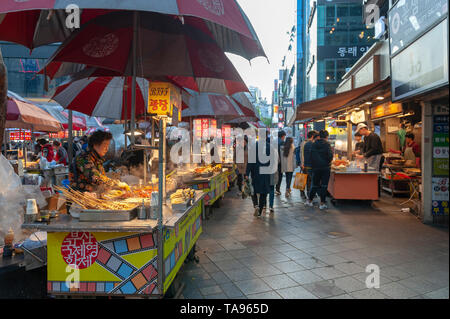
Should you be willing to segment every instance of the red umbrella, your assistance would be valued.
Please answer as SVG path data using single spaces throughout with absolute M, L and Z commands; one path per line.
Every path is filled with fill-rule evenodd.
M 0 40 L 12 42 L 20 44 L 31 49 L 44 45 L 59 42 L 63 42 L 72 33 L 72 29 L 61 27 L 65 25 L 68 13 L 63 10 L 27 10 L 5 13 L 0 13 Z M 99 15 L 111 12 L 113 10 L 86 10 L 81 12 L 80 23 L 82 25 L 92 19 Z M 1 11 L 5 10 L 3 2 Z
M 135 25 L 133 14 L 128 12 L 116 12 L 107 15 L 103 15 L 91 21 L 66 40 L 49 60 L 51 62 L 68 62 L 72 64 L 49 65 L 45 72 L 53 75 L 67 75 L 84 68 L 77 63 L 108 70 L 110 74 L 92 73 L 88 76 L 110 76 L 121 75 L 148 78 L 172 76 L 185 78 L 172 78 L 183 85 L 197 89 L 199 81 L 210 81 L 210 86 L 217 87 L 223 93 L 229 90 L 233 92 L 244 89 L 242 80 L 232 64 L 219 46 L 200 30 L 182 23 L 167 16 L 141 12 L 139 22 Z M 137 46 L 137 55 L 133 57 L 132 50 L 134 31 L 138 31 L 138 37 L 135 42 Z M 219 81 L 212 83 L 210 79 L 227 80 L 226 85 Z M 133 63 L 136 63 L 136 74 L 133 74 Z M 185 77 L 194 77 L 195 81 L 191 79 Z
M 83 10 L 82 15 L 94 9 L 138 11 L 154 12 L 176 16 L 189 23 L 195 24 L 209 34 L 224 51 L 236 54 L 248 59 L 265 55 L 259 40 L 248 18 L 235 0 L 135 0 L 131 1 L 115 0 L 35 0 L 31 1 L 21 0 L 2 0 L 0 11 L 0 39 L 5 40 L 2 35 L 8 37 L 9 41 L 21 43 L 31 48 L 41 45 L 62 41 L 72 31 L 64 28 L 66 15 L 65 10 L 68 4 L 74 4 Z M 8 30 L 15 30 L 9 34 Z M 2 19 L 5 23 L 2 28 Z

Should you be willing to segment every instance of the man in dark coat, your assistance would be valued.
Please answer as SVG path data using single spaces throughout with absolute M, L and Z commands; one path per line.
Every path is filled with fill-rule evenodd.
M 258 155 L 259 141 L 256 145 L 256 163 L 247 163 L 245 178 L 252 177 L 252 184 L 254 189 L 254 193 L 259 195 L 259 200 L 258 205 L 255 209 L 254 216 L 261 216 L 262 212 L 267 200 L 267 196 L 270 192 L 271 176 L 270 174 L 261 174 L 261 167 L 268 167 L 270 164 L 270 160 L 266 163 L 262 164 Z M 270 144 L 268 139 L 266 143 L 266 155 L 270 155 Z
M 321 201 L 319 208 L 322 210 L 327 208 L 326 201 L 326 197 L 331 169 L 331 165 L 333 158 L 333 153 L 328 140 L 329 132 L 323 129 L 319 134 L 319 139 L 313 143 L 311 150 L 311 160 L 313 176 L 312 185 L 309 195 L 309 199 L 306 204 L 312 207 L 314 198 L 317 192 L 319 194 Z

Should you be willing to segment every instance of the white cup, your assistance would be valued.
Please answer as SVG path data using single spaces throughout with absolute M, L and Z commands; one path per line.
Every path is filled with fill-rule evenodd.
M 36 200 L 37 199 L 28 199 L 27 202 L 26 214 L 30 215 L 31 214 L 36 214 L 37 216 L 38 210 Z

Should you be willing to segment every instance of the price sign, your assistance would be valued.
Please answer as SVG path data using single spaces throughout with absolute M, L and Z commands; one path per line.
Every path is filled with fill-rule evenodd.
M 170 83 L 164 82 L 150 82 L 149 85 L 148 112 L 148 113 L 155 114 L 159 115 L 172 116 L 174 107 L 181 111 L 181 94 L 179 89 Z M 178 120 L 181 121 L 181 112 L 178 112 Z

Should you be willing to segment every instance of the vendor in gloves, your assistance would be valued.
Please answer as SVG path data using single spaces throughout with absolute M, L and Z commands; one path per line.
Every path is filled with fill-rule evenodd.
M 112 137 L 112 133 L 101 131 L 96 131 L 89 137 L 87 150 L 78 156 L 76 158 L 70 170 L 70 184 L 73 189 L 84 192 L 94 192 L 98 191 L 100 187 L 106 188 L 117 187 L 129 190 L 129 186 L 127 184 L 111 179 L 106 176 L 105 170 L 103 165 L 104 161 L 104 156 L 107 154 Z
M 369 131 L 368 127 L 365 123 L 361 123 L 357 125 L 356 133 L 364 136 L 364 146 L 361 154 L 355 156 L 359 159 L 366 159 L 368 163 L 368 166 L 378 170 L 380 169 L 380 163 L 382 159 L 383 149 L 381 140 L 379 136 L 373 132 Z

